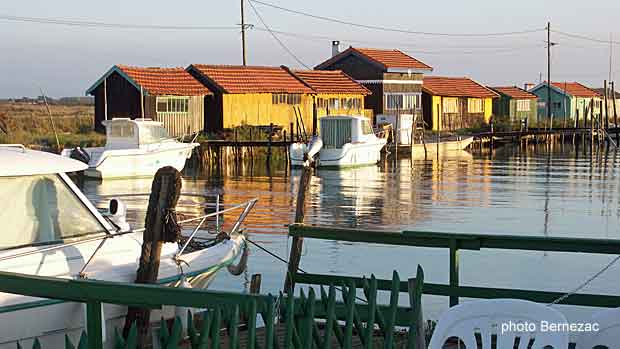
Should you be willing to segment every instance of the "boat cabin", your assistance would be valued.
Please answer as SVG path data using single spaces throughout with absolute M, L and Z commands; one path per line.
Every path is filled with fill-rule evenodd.
M 337 149 L 342 148 L 345 143 L 352 143 L 365 142 L 372 138 L 376 137 L 368 119 L 362 116 L 327 116 L 320 119 L 320 135 L 323 142 L 323 148 L 328 149 Z
M 149 119 L 138 119 L 134 120 L 122 118 L 105 121 L 103 123 L 106 128 L 106 133 L 107 139 L 105 149 L 119 149 L 138 148 L 143 145 L 154 144 L 172 140 L 162 122 L 153 121 Z
M 0 198 L 10 198 L 11 204 L 3 205 L 0 211 L 0 221 L 11 224 L 5 224 L 0 238 L 0 251 L 7 249 L 30 246 L 48 245 L 93 234 L 101 234 L 110 231 L 111 227 L 65 173 L 85 170 L 88 166 L 81 162 L 49 153 L 30 150 L 20 145 L 0 145 L 0 179 Z

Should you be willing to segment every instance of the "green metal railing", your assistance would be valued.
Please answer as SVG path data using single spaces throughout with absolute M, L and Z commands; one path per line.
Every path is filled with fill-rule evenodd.
M 183 336 L 181 318 L 176 318 L 170 330 L 163 319 L 158 340 L 161 348 L 218 348 L 226 335 L 226 342 L 233 348 L 238 348 L 242 342 L 244 348 L 276 348 L 282 345 L 286 348 L 327 348 L 338 347 L 349 348 L 355 343 L 361 343 L 368 348 L 375 347 L 378 339 L 386 349 L 394 347 L 396 326 L 407 326 L 410 330 L 401 340 L 407 348 L 419 348 L 416 344 L 424 336 L 419 329 L 422 317 L 420 303 L 423 281 L 423 271 L 419 267 L 416 278 L 407 280 L 408 286 L 403 290 L 399 276 L 394 271 L 393 280 L 389 281 L 391 293 L 389 304 L 383 305 L 377 303 L 378 280 L 372 276 L 368 279 L 362 278 L 356 280 L 341 278 L 318 288 L 320 295 L 313 287 L 306 291 L 300 290 L 300 297 L 247 294 L 139 284 L 120 283 L 91 280 L 74 280 L 0 272 L 0 292 L 4 292 L 51 299 L 55 305 L 58 301 L 85 303 L 86 307 L 86 331 L 82 332 L 77 348 L 103 348 L 102 317 L 102 304 L 111 304 L 142 307 L 154 309 L 167 305 L 192 308 L 207 309 L 195 318 L 189 313 L 187 320 L 187 336 Z M 113 341 L 115 348 L 134 348 L 138 347 L 135 323 L 126 339 L 117 332 Z M 411 307 L 397 307 L 400 291 L 409 293 Z M 356 303 L 358 287 L 367 298 L 367 304 Z M 38 307 L 45 312 L 46 301 L 30 302 L 29 308 Z M 257 316 L 261 317 L 264 326 L 259 340 L 257 324 Z M 66 335 L 65 348 L 75 348 L 74 344 Z M 42 348 L 38 339 L 33 343 L 33 348 Z M 15 307 L 14 311 L 24 310 L 29 307 Z M 245 328 L 243 336 L 240 331 L 241 325 Z M 319 324 L 315 319 L 324 319 Z
M 528 300 L 543 303 L 550 303 L 565 295 L 565 292 L 556 292 L 503 288 L 463 286 L 459 284 L 459 250 L 501 249 L 516 250 L 565 252 L 620 255 L 620 240 L 521 236 L 470 234 L 460 234 L 414 231 L 394 232 L 312 226 L 294 224 L 289 227 L 289 236 L 299 237 L 369 243 L 449 249 L 449 284 L 424 283 L 423 294 L 449 296 L 451 307 L 459 303 L 459 297 L 474 298 L 511 298 Z M 572 294 L 559 303 L 563 304 L 600 307 L 620 307 L 620 296 L 593 294 Z M 293 277 L 296 283 L 322 285 L 328 284 L 340 278 L 339 276 L 304 273 L 296 273 Z M 390 281 L 378 280 L 379 289 L 386 289 Z M 357 286 L 361 285 L 362 279 L 352 278 Z M 407 283 L 401 283 L 400 290 L 407 290 Z

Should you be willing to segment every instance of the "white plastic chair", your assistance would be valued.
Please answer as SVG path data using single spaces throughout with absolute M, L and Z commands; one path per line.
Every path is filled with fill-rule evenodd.
M 620 308 L 616 308 L 612 309 L 607 309 L 594 314 L 590 320 L 590 323 L 594 324 L 598 324 L 599 330 L 595 332 L 584 332 L 577 337 L 576 346 L 577 349 L 609 348 L 609 349 L 616 348 L 620 345 Z
M 477 349 L 476 333 L 480 335 L 480 341 L 483 349 L 491 349 L 492 336 L 496 335 L 497 344 L 496 348 L 503 349 L 512 349 L 517 338 L 519 338 L 519 349 L 526 349 L 530 341 L 534 337 L 532 349 L 541 348 L 567 349 L 569 342 L 569 334 L 565 332 L 541 332 L 541 320 L 550 323 L 567 323 L 566 318 L 558 311 L 545 305 L 523 300 L 508 299 L 487 300 L 466 302 L 451 308 L 440 317 L 431 339 L 429 349 L 442 349 L 449 338 L 456 337 L 469 349 Z M 511 323 L 516 324 L 535 323 L 535 330 L 519 332 L 504 327 Z

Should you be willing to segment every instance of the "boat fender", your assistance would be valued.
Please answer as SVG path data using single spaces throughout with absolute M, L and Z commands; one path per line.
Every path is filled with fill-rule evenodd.
M 232 275 L 237 276 L 241 274 L 245 271 L 247 267 L 247 263 L 249 252 L 248 245 L 247 247 L 247 242 L 244 241 L 244 250 L 241 256 L 241 258 L 238 264 L 236 265 L 229 264 L 227 267 L 228 270 Z
M 175 306 L 175 317 L 181 321 L 184 335 L 186 332 L 187 334 L 188 316 L 194 316 L 194 308 L 179 306 Z M 184 288 L 191 289 L 193 288 L 191 284 L 187 279 L 185 275 L 182 275 L 180 280 L 178 281 L 177 288 Z
M 127 211 L 126 204 L 117 198 L 112 198 L 109 203 L 109 208 L 108 206 L 109 213 L 108 218 L 118 227 L 120 232 L 128 231 L 130 230 L 130 226 L 126 219 L 126 215 Z
M 314 136 L 311 140 L 308 145 L 306 154 L 307 154 L 308 159 L 313 160 L 315 156 L 319 153 L 323 146 L 323 142 L 321 138 L 317 136 Z
M 84 163 L 89 164 L 91 158 L 90 157 L 88 153 L 82 148 L 78 146 L 72 150 L 70 154 L 70 158 L 80 161 Z

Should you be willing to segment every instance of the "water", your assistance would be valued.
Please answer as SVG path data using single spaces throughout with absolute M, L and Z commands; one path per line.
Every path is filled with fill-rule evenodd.
M 615 151 L 592 155 L 571 145 L 522 149 L 506 146 L 491 153 L 470 154 L 465 152 L 441 159 L 384 161 L 380 165 L 341 171 L 321 170 L 312 179 L 306 209 L 306 224 L 393 230 L 418 230 L 442 232 L 503 234 L 537 236 L 582 237 L 620 239 L 619 218 L 618 170 L 619 154 Z M 247 220 L 245 226 L 252 240 L 286 259 L 291 241 L 285 225 L 293 221 L 299 171 L 290 172 L 283 164 L 275 164 L 268 170 L 261 161 L 238 168 L 227 168 L 220 173 L 209 173 L 189 168 L 184 173 L 183 191 L 221 196 L 225 204 L 239 203 L 254 197 L 260 200 Z M 468 285 L 562 291 L 572 290 L 608 263 L 614 256 L 497 250 L 461 251 L 461 284 Z M 375 275 L 382 278 L 391 278 L 392 269 L 398 269 L 402 279 L 413 277 L 418 264 L 423 265 L 427 282 L 448 283 L 448 250 L 377 245 L 306 239 L 301 265 L 307 272 L 352 275 Z M 286 266 L 257 248 L 252 248 L 247 273 L 235 277 L 222 270 L 211 289 L 242 291 L 247 290 L 250 274 L 262 273 L 262 293 L 276 292 L 282 288 Z M 102 195 L 118 193 L 148 193 L 151 180 L 147 180 L 87 181 L 82 185 L 86 194 L 101 206 L 105 205 Z M 588 293 L 620 294 L 617 276 L 620 271 L 620 262 L 598 278 L 582 291 Z M 424 296 L 425 317 L 436 319 L 449 304 L 446 297 Z M 588 317 L 592 309 L 561 306 L 570 319 Z M 142 210 L 131 217 L 140 227 L 143 223 L 143 203 L 133 203 L 131 208 Z M 198 215 L 201 211 L 185 212 Z M 229 224 L 233 217 L 225 217 Z

